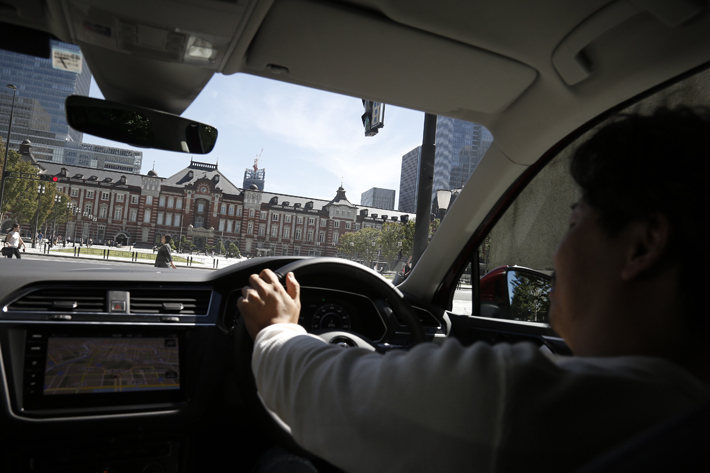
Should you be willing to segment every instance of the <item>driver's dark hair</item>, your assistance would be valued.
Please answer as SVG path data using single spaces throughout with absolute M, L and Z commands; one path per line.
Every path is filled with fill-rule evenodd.
M 703 280 L 693 268 L 704 268 L 710 261 L 707 238 L 708 220 L 707 210 L 710 206 L 710 109 L 706 107 L 680 107 L 672 108 L 661 107 L 650 115 L 622 114 L 614 118 L 577 149 L 571 160 L 571 175 L 581 188 L 583 199 L 599 212 L 602 226 L 613 236 L 622 231 L 629 222 L 652 218 L 654 214 L 664 214 L 671 223 L 670 255 L 680 261 L 681 279 L 681 292 L 687 300 L 697 300 L 704 291 L 695 285 Z

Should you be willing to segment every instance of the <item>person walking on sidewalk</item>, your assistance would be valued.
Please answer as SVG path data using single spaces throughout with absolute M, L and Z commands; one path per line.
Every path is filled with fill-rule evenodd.
M 11 230 L 7 235 L 4 245 L 7 249 L 3 249 L 3 255 L 10 259 L 14 255 L 16 258 L 21 259 L 21 256 L 19 251 L 19 247 L 22 246 L 23 250 L 26 248 L 25 244 L 20 235 L 20 225 L 16 223 L 13 226 Z
M 170 235 L 165 235 L 161 237 L 161 245 L 158 250 L 155 263 L 155 267 L 160 267 L 164 268 L 171 267 L 176 270 L 171 254 L 171 248 L 170 243 L 172 239 Z

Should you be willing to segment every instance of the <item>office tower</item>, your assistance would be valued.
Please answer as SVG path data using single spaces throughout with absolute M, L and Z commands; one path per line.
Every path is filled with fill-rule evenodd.
M 434 179 L 432 193 L 432 200 L 439 189 L 455 189 L 463 187 L 494 139 L 489 131 L 481 125 L 447 117 L 439 116 L 437 120 L 436 141 L 436 149 L 434 169 Z
M 81 74 L 53 68 L 51 59 L 31 56 L 0 50 L 0 63 L 4 84 L 11 84 L 17 87 L 10 145 L 11 149 L 19 149 L 19 145 L 26 139 L 30 140 L 35 158 L 40 161 L 63 162 L 65 143 L 82 143 L 83 134 L 70 128 L 65 120 L 64 103 L 67 96 L 72 94 L 89 96 L 91 73 L 84 61 Z M 8 88 L 2 88 L 0 95 L 0 129 L 5 140 L 9 120 L 13 91 Z M 52 41 L 52 47 L 72 52 L 79 52 L 79 46 Z
M 398 210 L 402 212 L 416 213 L 419 173 L 421 157 L 421 146 L 418 146 L 403 156 L 401 170 L 399 194 Z
M 361 204 L 359 205 L 380 208 L 378 209 L 394 210 L 395 190 L 374 187 L 361 194 Z

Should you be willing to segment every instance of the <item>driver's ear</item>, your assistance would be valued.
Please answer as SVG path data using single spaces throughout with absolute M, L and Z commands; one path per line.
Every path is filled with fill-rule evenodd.
M 624 231 L 627 235 L 628 248 L 621 276 L 624 281 L 631 281 L 653 269 L 657 268 L 663 261 L 668 251 L 671 231 L 671 225 L 668 217 L 660 213 L 654 213 L 648 219 L 631 222 Z

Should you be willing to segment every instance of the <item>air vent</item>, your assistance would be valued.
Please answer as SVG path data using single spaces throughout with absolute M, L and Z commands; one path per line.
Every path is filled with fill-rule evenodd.
M 41 312 L 104 312 L 106 305 L 106 290 L 86 288 L 79 289 L 65 288 L 45 288 L 33 291 L 23 296 L 19 299 L 11 303 L 8 307 L 8 311 Z
M 179 315 L 206 315 L 209 307 L 211 292 L 210 290 L 154 289 L 135 289 L 130 291 L 130 312 L 136 314 L 156 314 Z

